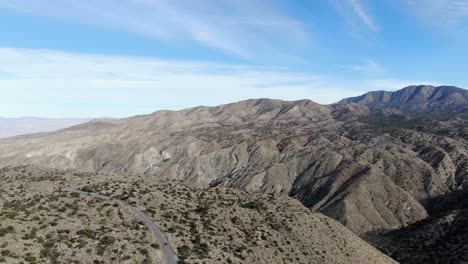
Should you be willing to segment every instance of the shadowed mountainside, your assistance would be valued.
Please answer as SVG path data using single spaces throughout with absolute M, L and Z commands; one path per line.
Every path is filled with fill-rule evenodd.
M 468 190 L 461 190 L 440 196 L 427 201 L 427 206 L 430 217 L 401 229 L 388 231 L 383 233 L 379 233 L 369 236 L 369 241 L 384 252 L 396 259 L 401 263 L 415 264 L 422 263 L 445 263 L 449 264 L 464 263 L 468 263 Z

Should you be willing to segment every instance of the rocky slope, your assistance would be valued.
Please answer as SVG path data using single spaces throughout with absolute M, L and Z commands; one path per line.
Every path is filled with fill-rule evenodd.
M 148 229 L 133 216 L 128 208 L 119 203 L 117 199 L 126 198 L 129 202 L 143 210 L 159 225 L 167 235 L 170 243 L 183 263 L 373 263 L 396 263 L 361 239 L 337 222 L 321 214 L 313 213 L 294 199 L 281 195 L 251 194 L 223 188 L 204 190 L 195 190 L 173 182 L 165 183 L 146 177 L 137 176 L 132 177 L 110 174 L 82 173 L 53 170 L 30 166 L 4 168 L 0 172 L 0 262 L 15 263 L 162 263 L 161 251 Z M 115 197 L 107 202 L 60 191 L 60 186 L 69 186 L 97 192 Z
M 156 179 L 178 180 L 194 187 L 235 187 L 246 191 L 285 194 L 296 198 L 309 208 L 335 218 L 359 235 L 373 230 L 398 228 L 428 218 L 427 200 L 468 186 L 468 140 L 467 120 L 462 118 L 437 119 L 407 115 L 400 111 L 396 118 L 393 110 L 374 109 L 355 103 L 325 106 L 306 100 L 291 102 L 263 99 L 257 99 L 215 107 L 200 107 L 179 111 L 161 111 L 148 115 L 119 120 L 98 120 L 52 133 L 0 141 L 0 166 L 28 164 L 40 165 L 63 169 L 75 169 L 92 172 L 111 172 L 123 174 L 143 174 Z

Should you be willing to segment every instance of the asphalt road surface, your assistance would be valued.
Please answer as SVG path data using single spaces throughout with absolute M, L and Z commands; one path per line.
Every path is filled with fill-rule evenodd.
M 178 257 L 174 253 L 165 235 L 148 216 L 135 207 L 130 205 L 124 201 L 118 200 L 122 203 L 129 207 L 131 211 L 141 219 L 144 223 L 151 231 L 155 237 L 159 242 L 161 249 L 162 249 L 166 264 L 176 264 L 178 261 Z M 94 198 L 105 200 L 110 200 L 112 197 L 102 195 L 95 193 L 86 192 L 75 189 L 68 187 L 62 187 L 60 190 L 62 191 L 76 193 L 90 196 Z

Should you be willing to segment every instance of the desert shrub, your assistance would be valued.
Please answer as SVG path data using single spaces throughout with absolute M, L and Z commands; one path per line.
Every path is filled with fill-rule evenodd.
M 148 255 L 146 255 L 142 262 L 142 264 L 149 264 L 153 263 L 151 257 Z
M 256 200 L 258 201 L 252 201 L 241 204 L 240 203 L 240 207 L 249 209 L 253 209 L 259 211 L 264 210 L 265 208 L 265 204 L 264 206 L 263 202 Z
M 113 244 L 115 241 L 116 240 L 112 237 L 108 236 L 105 236 L 100 239 L 100 244 L 108 246 Z
M 201 206 L 195 209 L 194 212 L 201 215 L 206 215 L 208 213 L 209 209 L 210 208 L 206 205 L 202 205 L 204 206 Z
M 160 247 L 160 245 L 156 243 L 152 243 L 151 246 L 152 248 L 159 249 Z
M 15 219 L 18 214 L 17 212 L 11 211 L 7 211 L 0 214 L 1 215 L 8 219 Z
M 96 237 L 96 236 L 95 232 L 89 229 L 82 229 L 77 232 L 78 235 L 86 237 L 91 239 L 95 239 Z
M 230 218 L 230 219 L 233 224 L 238 224 L 240 220 L 239 217 L 235 216 L 233 217 Z
M 15 232 L 14 231 L 14 227 L 10 226 L 6 227 L 0 227 L 0 237 L 2 237 L 9 233 Z
M 190 255 L 191 251 L 190 247 L 186 246 L 188 245 L 184 245 L 179 247 L 178 246 L 177 250 L 180 260 L 184 260 L 187 259 Z
M 50 263 L 54 264 L 57 263 L 58 263 L 58 256 L 60 255 L 55 247 L 54 243 L 49 241 L 44 243 L 43 242 L 42 247 L 43 247 L 40 252 L 41 257 L 47 257 L 50 259 Z
M 36 263 L 37 259 L 34 255 L 33 257 L 32 254 L 28 252 L 28 254 L 27 252 L 24 258 L 24 260 L 30 263 Z
M 106 248 L 102 246 L 98 246 L 97 249 L 97 250 L 96 254 L 100 256 L 103 256 L 106 250 Z

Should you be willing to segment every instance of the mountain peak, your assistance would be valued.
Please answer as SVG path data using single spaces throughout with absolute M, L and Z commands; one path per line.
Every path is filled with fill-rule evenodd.
M 452 86 L 412 85 L 394 92 L 386 91 L 381 91 L 369 92 L 360 96 L 343 99 L 338 104 L 354 103 L 366 106 L 371 109 L 380 108 L 391 108 L 415 114 L 423 114 L 444 112 L 450 114 L 462 114 L 468 112 L 468 91 L 464 89 Z
M 331 110 L 328 106 L 322 105 L 306 99 L 295 101 L 287 101 L 275 99 L 261 98 L 257 99 L 249 99 L 227 104 L 212 107 L 206 106 L 200 106 L 179 111 L 158 111 L 147 116 L 142 116 L 136 117 L 151 119 L 156 123 L 163 123 L 167 120 L 179 123 L 189 123 L 193 125 L 203 123 L 223 122 L 232 123 L 254 122 L 273 121 L 304 120 L 302 121 L 319 120 L 328 118 Z

